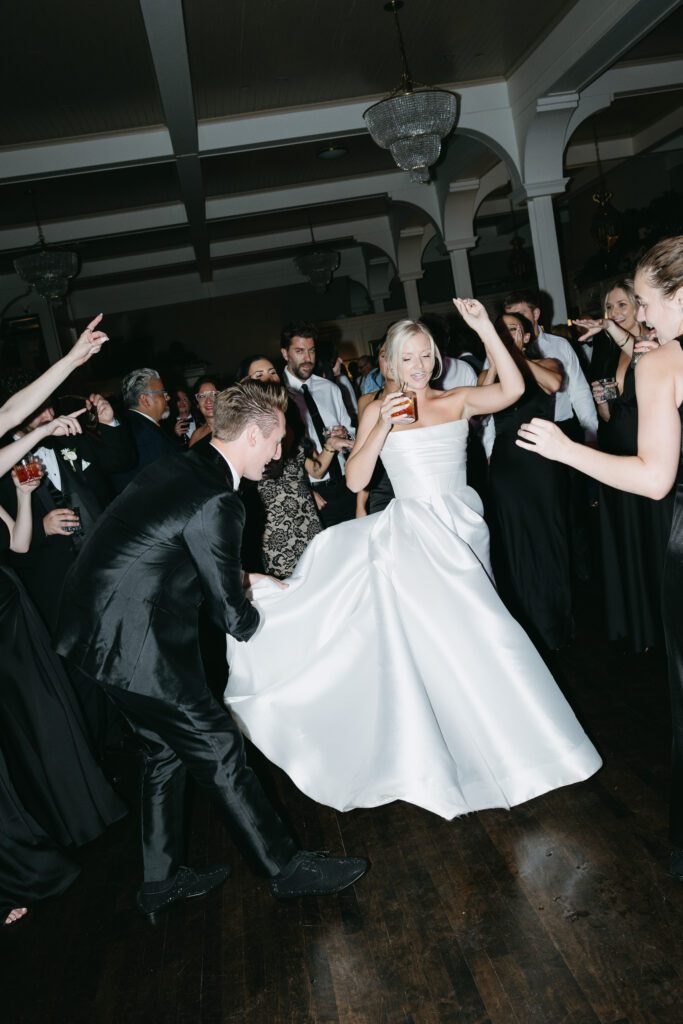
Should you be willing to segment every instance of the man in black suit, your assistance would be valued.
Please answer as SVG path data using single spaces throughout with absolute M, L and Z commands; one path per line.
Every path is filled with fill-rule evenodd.
M 161 422 L 169 417 L 169 395 L 158 372 L 154 369 L 146 367 L 134 370 L 121 381 L 121 388 L 123 401 L 126 408 L 125 421 L 134 439 L 138 457 L 135 467 L 115 476 L 115 481 L 118 491 L 122 491 L 139 472 L 162 456 L 170 454 L 180 449 L 181 445 L 180 435 L 176 429 L 177 443 L 160 426 Z
M 98 522 L 66 580 L 60 616 L 58 651 L 106 690 L 141 739 L 145 756 L 142 799 L 144 882 L 138 893 L 138 906 L 149 915 L 171 902 L 206 892 L 227 878 L 227 867 L 199 873 L 181 865 L 183 801 L 186 772 L 217 797 L 235 832 L 271 877 L 271 890 L 278 896 L 334 893 L 358 880 L 367 869 L 367 861 L 354 858 L 329 858 L 299 850 L 264 794 L 258 780 L 246 763 L 242 736 L 229 714 L 210 694 L 203 672 L 198 639 L 198 611 L 204 602 L 215 626 L 241 640 L 249 640 L 259 625 L 259 613 L 246 597 L 239 552 L 245 512 L 237 491 L 241 476 L 258 481 L 267 463 L 279 457 L 285 429 L 286 392 L 278 386 L 249 381 L 221 392 L 216 403 L 213 440 L 206 449 L 159 460 L 129 486 Z

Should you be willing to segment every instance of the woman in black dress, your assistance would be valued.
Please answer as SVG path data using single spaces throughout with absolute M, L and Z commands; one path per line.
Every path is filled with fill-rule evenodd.
M 552 650 L 560 648 L 570 640 L 572 626 L 568 510 L 568 472 L 560 466 L 550 468 L 519 449 L 515 443 L 519 425 L 535 415 L 553 419 L 555 395 L 562 385 L 562 368 L 556 360 L 542 358 L 533 338 L 533 328 L 527 319 L 518 313 L 506 313 L 495 322 L 496 329 L 522 371 L 526 389 L 516 404 L 494 415 L 496 437 L 490 461 L 490 516 L 492 564 L 499 593 L 510 611 L 537 644 Z M 488 367 L 483 383 L 492 383 L 496 378 L 496 367 Z
M 46 630 L 17 577 L 0 562 L 0 922 L 10 925 L 25 915 L 29 903 L 63 892 L 79 872 L 62 847 L 79 845 L 98 835 L 105 825 L 126 813 L 95 763 L 86 742 L 79 710 L 62 667 L 51 647 Z M 70 373 L 100 350 L 107 337 L 96 329 L 102 317 L 97 317 L 85 330 L 69 353 L 31 384 L 11 397 L 0 409 L 0 435 L 6 435 L 43 403 Z M 10 471 L 14 464 L 49 436 L 69 436 L 81 431 L 77 415 L 56 418 L 0 449 L 0 476 Z M 0 514 L 0 552 L 28 547 L 31 529 L 30 496 L 26 488 L 19 489 L 17 523 L 3 510 Z
M 600 538 L 608 639 L 625 644 L 633 652 L 640 653 L 660 644 L 663 638 L 661 619 L 661 589 L 665 555 L 673 510 L 673 492 L 658 501 L 599 484 Z M 603 389 L 594 381 L 593 390 L 600 417 L 598 444 L 602 451 L 617 455 L 635 455 L 637 451 L 638 419 L 634 371 L 640 353 L 633 354 L 633 344 L 638 341 L 640 351 L 650 350 L 658 345 L 636 321 L 637 307 L 632 281 L 623 278 L 609 289 L 604 302 L 606 317 L 602 320 L 576 320 L 577 325 L 584 329 L 584 340 L 601 328 L 600 338 L 606 339 L 612 350 L 611 362 L 604 354 L 602 369 L 594 371 L 599 377 L 616 378 L 617 398 L 605 400 Z
M 571 441 L 552 423 L 538 418 L 520 427 L 518 445 L 556 462 L 571 466 L 607 485 L 657 500 L 664 499 L 676 483 L 673 520 L 665 561 L 662 598 L 663 619 L 668 658 L 673 730 L 670 835 L 673 846 L 670 871 L 676 879 L 683 882 L 683 618 L 680 607 L 683 590 L 683 466 L 681 459 L 683 388 L 683 235 L 659 242 L 640 261 L 635 276 L 639 322 L 649 323 L 656 331 L 660 346 L 640 360 L 636 372 L 636 390 L 639 421 L 637 454 L 618 456 L 594 450 Z

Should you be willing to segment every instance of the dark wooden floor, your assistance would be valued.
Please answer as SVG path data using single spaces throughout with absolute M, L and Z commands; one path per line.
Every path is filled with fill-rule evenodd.
M 234 865 L 234 878 L 207 899 L 175 907 L 154 926 L 137 916 L 132 899 L 138 871 L 134 819 L 119 825 L 84 853 L 82 878 L 62 899 L 36 907 L 27 921 L 0 934 L 0 1019 L 8 1024 L 399 1024 L 683 1024 L 683 887 L 668 878 L 666 825 L 668 721 L 664 668 L 661 656 L 619 656 L 601 642 L 590 593 L 579 638 L 555 665 L 563 685 L 604 757 L 606 767 L 591 781 L 550 794 L 509 812 L 487 812 L 449 823 L 405 804 L 339 815 L 306 799 L 279 773 L 269 772 L 304 846 L 368 855 L 373 870 L 354 890 L 333 898 L 279 905 L 235 850 L 213 808 L 197 797 L 191 825 L 191 863 L 204 864 L 229 859 Z

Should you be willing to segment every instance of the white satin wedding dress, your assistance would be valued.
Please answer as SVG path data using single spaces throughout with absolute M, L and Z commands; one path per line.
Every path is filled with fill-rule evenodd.
M 526 634 L 501 603 L 491 579 L 488 533 L 478 495 L 466 485 L 466 420 L 389 434 L 381 456 L 397 497 L 383 512 L 325 530 L 310 543 L 284 591 L 265 581 L 254 588 L 253 598 L 263 617 L 256 635 L 246 643 L 228 638 L 229 683 L 225 701 L 243 731 L 268 758 L 282 768 L 308 797 L 341 810 L 380 805 L 400 798 L 448 818 L 479 809 L 513 806 L 560 786 L 586 779 L 601 767 L 601 760 Z

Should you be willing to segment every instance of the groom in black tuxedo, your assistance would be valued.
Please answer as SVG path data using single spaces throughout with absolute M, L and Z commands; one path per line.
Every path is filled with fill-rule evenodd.
M 340 891 L 366 873 L 368 863 L 361 858 L 330 858 L 300 850 L 267 799 L 256 776 L 247 765 L 242 737 L 230 714 L 211 696 L 204 677 L 198 639 L 198 615 L 203 602 L 215 626 L 245 642 L 259 626 L 259 613 L 246 597 L 239 548 L 245 516 L 237 491 L 241 477 L 260 480 L 265 465 L 280 454 L 287 397 L 283 388 L 249 381 L 222 391 L 216 402 L 213 440 L 206 450 L 162 458 L 139 475 L 96 523 L 65 583 L 58 630 L 58 651 L 104 689 L 127 718 L 143 744 L 142 831 L 144 881 L 137 898 L 142 911 L 150 915 L 172 902 L 205 893 L 228 877 L 227 866 L 200 872 L 182 866 L 184 789 L 187 772 L 217 797 L 234 830 L 270 876 L 273 894 L 284 897 Z

